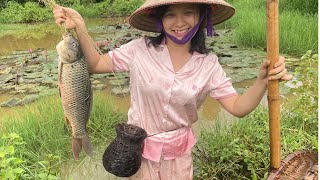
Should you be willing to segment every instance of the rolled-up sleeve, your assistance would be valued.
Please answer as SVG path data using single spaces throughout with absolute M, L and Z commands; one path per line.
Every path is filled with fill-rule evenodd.
M 221 99 L 237 95 L 237 93 L 232 84 L 232 82 L 230 78 L 226 76 L 226 74 L 221 66 L 218 61 L 216 61 L 214 67 L 214 71 L 212 74 L 211 84 L 210 85 L 212 90 L 209 93 L 212 98 L 217 99 Z
M 134 48 L 137 42 L 137 40 L 133 40 L 128 43 L 120 46 L 120 47 L 108 52 L 108 53 L 112 60 L 113 64 L 113 71 L 118 72 L 130 71 L 129 70 L 130 64 L 134 59 Z

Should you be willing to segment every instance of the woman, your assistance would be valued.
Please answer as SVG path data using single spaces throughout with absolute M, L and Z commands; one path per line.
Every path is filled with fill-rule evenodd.
M 234 8 L 222 0 L 148 0 L 130 16 L 129 23 L 134 27 L 141 30 L 160 33 L 159 37 L 143 37 L 132 41 L 104 55 L 100 55 L 91 44 L 88 37 L 84 21 L 78 13 L 72 9 L 56 6 L 54 10 L 54 14 L 57 24 L 65 23 L 66 29 L 75 29 L 77 36 L 86 59 L 91 73 L 102 73 L 126 71 L 130 71 L 130 83 L 131 105 L 128 114 L 128 123 L 143 127 L 149 135 L 155 135 L 145 139 L 141 169 L 129 179 L 169 179 L 180 180 L 193 179 L 193 168 L 191 151 L 196 141 L 190 125 L 198 120 L 197 111 L 208 95 L 215 99 L 228 111 L 235 116 L 243 117 L 256 108 L 266 91 L 268 80 L 289 80 L 293 77 L 287 74 L 283 56 L 275 65 L 275 69 L 267 73 L 270 62 L 266 61 L 261 64 L 258 77 L 252 86 L 242 95 L 238 95 L 219 63 L 216 55 L 209 53 L 205 46 L 205 35 L 203 29 L 206 24 L 208 35 L 212 35 L 212 24 L 218 24 L 230 18 L 234 13 Z

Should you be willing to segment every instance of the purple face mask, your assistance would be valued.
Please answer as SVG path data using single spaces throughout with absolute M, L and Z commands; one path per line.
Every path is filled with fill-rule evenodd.
M 164 30 L 162 22 L 160 19 L 157 19 L 157 26 L 160 31 L 164 32 L 166 36 L 174 42 L 178 44 L 184 44 L 191 40 L 194 36 L 198 30 L 200 25 L 203 21 L 204 20 L 204 16 L 203 14 L 200 18 L 200 21 L 180 40 L 171 35 Z M 209 6 L 209 8 L 207 8 L 207 13 L 206 11 L 207 19 L 207 36 L 209 36 L 211 37 L 216 34 L 213 28 L 212 23 L 212 10 Z
M 204 18 L 204 16 L 201 16 L 200 21 L 190 30 L 192 31 L 190 31 L 180 40 L 166 32 L 164 29 L 161 20 L 160 26 L 162 30 L 168 38 L 172 40 L 174 42 L 178 44 L 184 44 L 191 40 L 198 30 L 200 25 L 202 22 Z

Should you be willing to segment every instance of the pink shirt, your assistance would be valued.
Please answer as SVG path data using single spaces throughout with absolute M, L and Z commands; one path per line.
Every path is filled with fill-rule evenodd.
M 113 62 L 115 72 L 130 71 L 130 83 L 131 105 L 128 114 L 128 123 L 143 127 L 149 135 L 155 135 L 145 139 L 144 144 L 143 156 L 148 159 L 159 162 L 161 155 L 167 160 L 176 158 L 192 148 L 196 141 L 190 125 L 198 120 L 197 110 L 209 94 L 213 99 L 219 99 L 233 96 L 237 94 L 230 80 L 226 75 L 218 61 L 217 56 L 212 54 L 202 54 L 194 52 L 191 58 L 179 71 L 175 72 L 173 68 L 168 50 L 164 39 L 158 47 L 146 46 L 146 36 L 132 41 L 114 50 L 109 52 Z

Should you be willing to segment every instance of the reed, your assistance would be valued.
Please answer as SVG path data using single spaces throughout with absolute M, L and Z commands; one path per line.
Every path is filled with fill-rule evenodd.
M 311 50 L 314 52 L 318 52 L 318 19 L 317 14 L 303 12 L 295 10 L 281 10 L 279 18 L 279 27 L 280 53 L 295 55 L 301 57 L 307 50 Z M 251 47 L 265 49 L 266 45 L 266 16 L 264 2 L 260 1 L 256 2 L 252 2 L 252 0 L 247 0 L 239 2 L 235 1 L 234 5 L 236 9 L 236 13 L 233 18 L 219 26 L 219 28 L 230 28 L 234 29 L 234 36 L 233 38 L 237 43 L 247 47 Z

